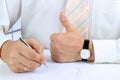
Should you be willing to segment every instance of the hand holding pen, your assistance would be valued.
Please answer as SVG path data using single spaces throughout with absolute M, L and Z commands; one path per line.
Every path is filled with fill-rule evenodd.
M 32 49 L 30 45 L 23 39 L 21 37 L 18 39 L 26 45 L 26 46 Z M 39 53 L 43 56 L 43 51 L 36 51 Z M 41 63 L 44 64 L 46 68 L 48 68 L 46 64 L 44 63 L 46 62 Z
M 2 46 L 1 51 L 1 57 L 4 62 L 8 65 L 11 71 L 19 73 L 22 72 L 22 73 L 24 72 L 28 72 L 32 71 L 41 66 L 41 64 L 45 63 L 46 61 L 44 55 L 42 54 L 44 49 L 43 45 L 39 42 L 34 39 L 27 39 L 24 41 L 21 37 L 20 39 L 15 41 L 9 40 L 5 42 Z

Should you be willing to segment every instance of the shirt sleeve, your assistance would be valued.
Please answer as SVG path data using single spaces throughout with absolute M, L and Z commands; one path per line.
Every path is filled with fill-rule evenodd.
M 7 40 L 8 40 L 7 36 L 6 35 L 11 26 L 17 21 L 20 16 L 20 10 L 21 12 L 20 7 L 21 2 L 20 1 L 22 0 L 0 0 L 0 48 L 2 44 Z
M 120 63 L 120 39 L 116 40 L 93 40 L 94 47 L 95 53 L 95 63 L 99 63 L 97 64 L 101 63 L 99 64 L 109 63 L 107 64 L 111 63 L 115 64 Z

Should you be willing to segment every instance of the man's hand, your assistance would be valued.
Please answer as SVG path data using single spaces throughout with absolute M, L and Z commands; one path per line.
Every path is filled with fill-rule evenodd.
M 66 32 L 64 33 L 55 33 L 51 36 L 50 40 L 51 38 L 51 44 L 50 42 L 51 46 L 51 57 L 54 61 L 61 62 L 71 62 L 81 60 L 80 56 L 80 52 L 82 48 L 84 40 L 84 39 L 77 30 L 74 25 L 71 24 L 67 19 L 64 14 L 65 13 L 61 13 L 60 18 L 60 20 L 66 30 Z
M 38 67 L 43 63 L 45 62 L 45 57 L 43 55 L 43 49 L 44 49 L 43 45 L 40 44 L 40 43 L 33 39 L 26 39 L 26 41 L 31 47 L 31 48 L 26 46 L 26 45 L 19 40 L 15 41 L 7 41 L 2 45 L 1 52 L 1 57 L 7 64 L 13 72 L 27 72 L 32 71 Z

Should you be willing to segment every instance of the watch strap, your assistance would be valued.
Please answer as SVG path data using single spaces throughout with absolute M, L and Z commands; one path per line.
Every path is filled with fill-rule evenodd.
M 84 41 L 83 48 L 84 49 L 89 49 L 89 40 L 85 39 Z
M 87 62 L 89 60 L 87 59 L 82 59 L 83 62 Z

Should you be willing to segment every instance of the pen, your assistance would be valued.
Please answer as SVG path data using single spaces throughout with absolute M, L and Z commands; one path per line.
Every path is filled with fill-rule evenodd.
M 19 40 L 25 44 L 27 46 L 31 48 L 29 44 L 22 38 L 20 36 Z M 43 63 L 46 67 L 47 68 L 48 68 L 46 64 L 44 63 Z

